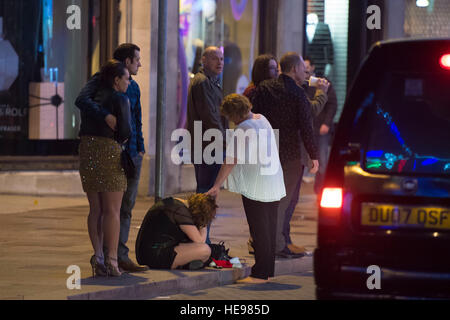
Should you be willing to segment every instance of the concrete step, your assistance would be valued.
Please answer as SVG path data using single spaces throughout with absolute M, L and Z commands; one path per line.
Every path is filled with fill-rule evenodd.
M 150 278 L 145 281 L 133 284 L 133 275 L 122 275 L 120 282 L 120 287 L 112 289 L 93 291 L 75 295 L 71 295 L 66 298 L 69 300 L 133 300 L 149 299 L 163 296 L 167 296 L 232 284 L 237 280 L 248 276 L 251 272 L 251 266 L 245 265 L 240 269 L 235 268 L 229 269 L 222 269 L 218 270 L 209 268 L 202 271 L 192 272 L 176 270 L 170 272 L 175 273 L 183 273 L 183 275 L 173 279 L 162 279 L 155 281 Z M 313 267 L 312 264 L 312 257 L 304 257 L 302 258 L 277 260 L 275 264 L 275 276 L 311 271 Z M 138 274 L 134 274 L 144 278 L 148 275 L 155 275 L 155 270 Z M 114 286 L 114 279 L 104 279 L 102 280 L 97 280 L 105 283 L 109 281 L 111 286 Z M 81 284 L 83 287 L 83 279 Z

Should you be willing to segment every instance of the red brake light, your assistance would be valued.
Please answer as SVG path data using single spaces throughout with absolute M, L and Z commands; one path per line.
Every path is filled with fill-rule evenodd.
M 325 208 L 342 208 L 343 196 L 342 188 L 324 188 L 322 194 L 321 202 L 320 203 L 320 207 Z
M 441 67 L 445 69 L 450 70 L 450 54 L 444 54 L 440 59 L 440 63 Z

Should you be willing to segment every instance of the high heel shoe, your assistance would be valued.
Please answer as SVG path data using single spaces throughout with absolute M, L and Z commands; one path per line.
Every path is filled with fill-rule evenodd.
M 118 265 L 117 258 L 106 257 L 105 259 L 105 263 L 107 276 L 120 277 L 122 274 L 123 273 L 119 271 Z M 110 262 L 115 260 L 116 264 L 117 265 L 114 265 Z
M 97 257 L 96 255 L 93 255 L 90 260 L 90 262 L 92 269 L 92 275 L 93 277 L 98 276 L 106 276 L 107 274 L 107 270 L 104 264 L 98 262 Z

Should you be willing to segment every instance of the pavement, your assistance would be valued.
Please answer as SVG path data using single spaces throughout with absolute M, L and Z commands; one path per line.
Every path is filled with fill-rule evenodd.
M 89 261 L 93 253 L 87 230 L 88 203 L 85 197 L 43 197 L 0 195 L 0 223 L 2 232 L 0 234 L 0 300 L 102 300 L 115 299 L 126 300 L 149 299 L 163 299 L 168 296 L 177 299 L 191 299 L 200 290 L 212 290 L 213 288 L 234 290 L 235 281 L 248 275 L 254 262 L 253 255 L 248 254 L 247 243 L 249 232 L 240 196 L 224 190 L 219 196 L 217 217 L 212 224 L 210 237 L 213 243 L 224 241 L 231 257 L 238 257 L 245 265 L 240 269 L 217 269 L 209 268 L 199 271 L 171 270 L 149 270 L 141 273 L 125 274 L 119 278 L 93 277 Z M 301 196 L 301 201 L 297 206 L 291 222 L 291 236 L 295 244 L 302 245 L 312 252 L 316 246 L 317 212 L 311 184 L 303 184 Z M 312 271 L 312 256 L 295 259 L 277 259 L 274 282 L 282 286 L 262 284 L 274 292 L 280 288 L 280 300 L 286 294 L 283 285 L 291 285 L 294 290 L 302 287 L 294 282 Z M 130 257 L 135 260 L 134 246 L 140 224 L 149 208 L 153 205 L 154 199 L 150 197 L 138 198 L 133 214 L 129 239 Z M 238 293 L 239 299 L 260 299 L 255 290 L 240 291 Z M 307 281 L 308 295 L 297 295 L 298 299 L 312 299 L 313 279 L 310 274 Z M 75 286 L 78 275 L 80 287 Z M 184 198 L 186 194 L 175 195 Z

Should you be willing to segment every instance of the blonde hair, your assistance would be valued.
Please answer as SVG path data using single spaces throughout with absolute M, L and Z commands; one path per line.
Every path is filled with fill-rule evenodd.
M 226 96 L 223 101 L 220 110 L 222 115 L 229 119 L 242 119 L 247 116 L 252 108 L 252 104 L 250 102 L 247 97 L 239 94 L 231 94 Z
M 197 193 L 188 197 L 187 202 L 188 200 L 188 206 L 193 218 L 195 225 L 199 228 L 207 226 L 214 219 L 216 214 L 216 210 L 218 206 L 216 205 L 215 198 L 209 195 L 202 193 Z

